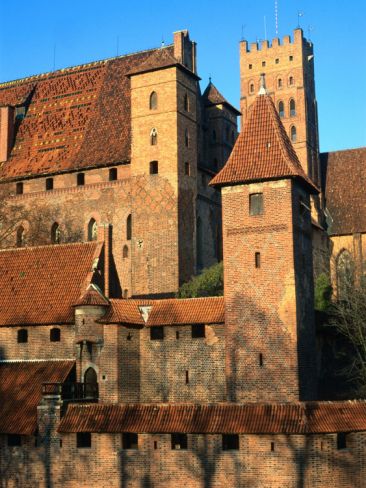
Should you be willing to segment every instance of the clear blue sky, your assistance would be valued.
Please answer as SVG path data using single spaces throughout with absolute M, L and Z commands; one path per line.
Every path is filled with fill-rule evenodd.
M 246 0 L 202 1 L 165 2 L 158 0 L 129 2 L 121 0 L 62 0 L 57 2 L 50 0 L 0 0 L 0 81 L 6 81 L 52 70 L 54 62 L 54 46 L 56 45 L 56 69 L 114 56 L 119 38 L 119 55 L 158 46 L 163 38 L 167 44 L 172 42 L 172 33 L 177 30 L 188 28 L 192 39 L 198 42 L 198 67 L 203 90 L 211 74 L 214 83 L 233 105 L 239 107 L 239 70 L 238 43 L 243 34 L 249 42 L 264 38 L 264 16 L 267 24 L 267 38 L 275 38 L 274 0 L 250 1 Z M 290 34 L 297 25 L 297 11 L 305 12 L 300 22 L 307 36 L 309 25 L 315 48 L 316 86 L 319 109 L 321 151 L 366 146 L 366 4 L 364 0 L 341 1 L 337 0 L 278 0 L 279 36 Z

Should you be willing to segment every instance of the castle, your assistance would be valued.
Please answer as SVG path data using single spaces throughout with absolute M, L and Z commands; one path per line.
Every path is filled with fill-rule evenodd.
M 228 102 L 211 82 L 201 95 L 196 65 L 196 46 L 186 31 L 175 32 L 173 45 L 0 84 L 1 265 L 0 354 L 0 486 L 5 487 L 247 487 L 270 488 L 321 487 L 365 487 L 366 403 L 362 401 L 318 401 L 319 363 L 314 315 L 314 276 L 329 267 L 339 292 L 343 270 L 354 266 L 356 278 L 362 277 L 365 210 L 362 186 L 366 148 L 319 155 L 319 145 L 312 45 L 297 28 L 293 37 L 255 44 L 240 43 L 241 83 L 240 112 Z M 179 286 L 197 272 L 224 258 L 224 297 L 174 299 Z M 236 123 L 242 113 L 242 123 L 239 136 Z M 356 198 L 349 199 L 349 187 Z

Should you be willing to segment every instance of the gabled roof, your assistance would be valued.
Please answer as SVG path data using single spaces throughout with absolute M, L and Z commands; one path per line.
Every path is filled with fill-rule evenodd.
M 366 206 L 365 199 L 366 177 L 366 147 L 354 149 L 324 153 L 320 155 L 321 160 L 323 192 L 325 192 L 326 204 L 330 217 L 329 227 L 328 229 L 329 233 L 334 235 L 360 233 L 366 233 Z
M 44 246 L 4 250 L 0 250 L 0 291 L 0 325 L 70 323 L 74 322 L 74 311 L 72 307 L 79 299 L 80 295 L 93 280 L 93 264 L 100 256 L 103 244 L 101 241 L 84 243 Z
M 151 67 L 155 50 L 171 58 L 173 51 L 172 45 L 167 47 L 104 60 L 10 82 L 0 84 L 0 106 L 26 104 L 27 108 L 25 117 L 20 124 L 9 160 L 0 165 L 0 179 L 21 178 L 113 164 L 130 160 L 131 140 L 130 105 L 130 81 L 126 74 L 136 69 L 149 58 Z
M 104 323 L 120 323 L 133 324 L 142 326 L 171 325 L 206 324 L 224 323 L 224 297 L 205 297 L 203 298 L 179 299 L 145 300 L 123 299 L 111 299 L 111 306 L 101 321 Z M 142 319 L 141 307 L 149 307 L 148 318 L 146 322 Z
M 85 292 L 79 298 L 75 305 L 76 306 L 109 306 L 110 302 L 103 294 L 99 288 L 99 287 L 94 284 L 90 284 Z
M 303 434 L 366 431 L 366 401 L 350 401 L 346 402 L 271 403 L 265 404 L 248 403 L 244 404 L 208 404 L 204 405 L 190 404 L 173 405 L 169 404 L 150 404 L 70 405 L 58 428 L 59 432 L 65 433 L 80 432 L 94 432 L 117 433 L 124 432 L 147 433 L 184 433 L 227 434 L 231 433 L 244 434 Z
M 270 95 L 258 95 L 248 111 L 248 116 L 244 126 L 236 142 L 232 152 L 227 162 L 223 168 L 209 184 L 222 186 L 265 180 L 288 178 L 296 178 L 306 185 L 311 193 L 315 193 L 319 191 L 305 173 L 283 126 Z
M 220 104 L 225 105 L 230 109 L 235 112 L 235 114 L 240 116 L 241 112 L 231 105 L 225 98 L 218 90 L 214 84 L 210 81 L 204 92 L 202 96 L 203 102 L 205 106 L 209 106 L 220 105 Z
M 63 360 L 61 361 L 30 361 L 8 362 L 0 362 L 0 433 L 30 435 L 35 433 L 37 426 L 37 407 L 41 401 L 42 393 L 42 383 L 60 383 L 64 382 L 74 366 L 74 361 Z

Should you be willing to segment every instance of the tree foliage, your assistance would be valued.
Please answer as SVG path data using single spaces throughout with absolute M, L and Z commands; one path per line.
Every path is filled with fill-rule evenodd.
M 332 292 L 333 292 L 330 280 L 329 275 L 325 273 L 321 273 L 317 278 L 316 277 L 314 290 L 315 300 L 315 309 L 319 311 L 324 312 L 328 309 L 331 303 Z
M 211 296 L 219 296 L 223 295 L 223 263 L 221 262 L 203 270 L 201 274 L 195 276 L 188 282 L 181 286 L 177 294 L 177 298 L 189 298 Z

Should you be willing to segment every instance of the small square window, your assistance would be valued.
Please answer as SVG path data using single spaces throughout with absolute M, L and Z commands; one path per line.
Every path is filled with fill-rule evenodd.
M 182 433 L 174 433 L 172 434 L 171 435 L 171 449 L 174 450 L 186 450 L 188 446 L 187 437 L 187 435 Z
M 185 175 L 189 176 L 190 174 L 190 166 L 189 162 L 185 162 L 184 169 Z
M 17 434 L 8 434 L 7 437 L 7 443 L 8 447 L 17 447 L 21 446 L 21 436 Z
M 222 437 L 222 449 L 225 450 L 239 450 L 239 435 L 237 434 L 224 434 Z
M 249 69 L 252 69 L 252 64 L 249 64 L 248 68 L 249 66 Z
M 151 161 L 150 164 L 150 174 L 158 174 L 158 161 Z
M 117 168 L 110 168 L 109 171 L 109 181 L 113 181 L 117 180 Z
M 89 432 L 78 432 L 77 435 L 77 448 L 91 448 L 91 433 Z
M 253 194 L 249 194 L 249 211 L 250 215 L 254 216 L 255 215 L 262 215 L 263 213 L 263 193 L 257 193 Z
M 275 64 L 279 64 L 279 58 L 276 58 L 275 60 Z
M 78 173 L 77 176 L 77 186 L 84 186 L 85 182 L 85 174 L 83 173 Z
M 191 334 L 192 338 L 205 338 L 205 325 L 203 324 L 193 324 L 191 328 Z
M 271 452 L 274 452 L 275 450 L 275 443 L 273 442 L 272 441 L 270 446 L 271 448 Z
M 293 57 L 291 54 L 289 57 L 289 61 L 293 61 Z
M 122 436 L 122 443 L 123 449 L 138 449 L 138 434 L 136 433 L 123 433 Z
M 161 326 L 154 326 L 150 328 L 150 339 L 153 340 L 163 340 L 164 338 L 164 328 Z
M 23 194 L 23 182 L 17 182 L 16 185 L 16 193 L 17 195 L 22 194 Z
M 264 61 L 262 61 L 262 67 L 265 67 L 266 66 L 266 62 Z
M 25 329 L 19 329 L 17 333 L 17 342 L 20 343 L 27 343 L 28 341 L 28 331 Z
M 60 342 L 61 338 L 61 332 L 60 328 L 54 328 L 50 330 L 50 342 Z
M 47 178 L 45 182 L 46 190 L 46 191 L 53 190 L 53 178 Z

